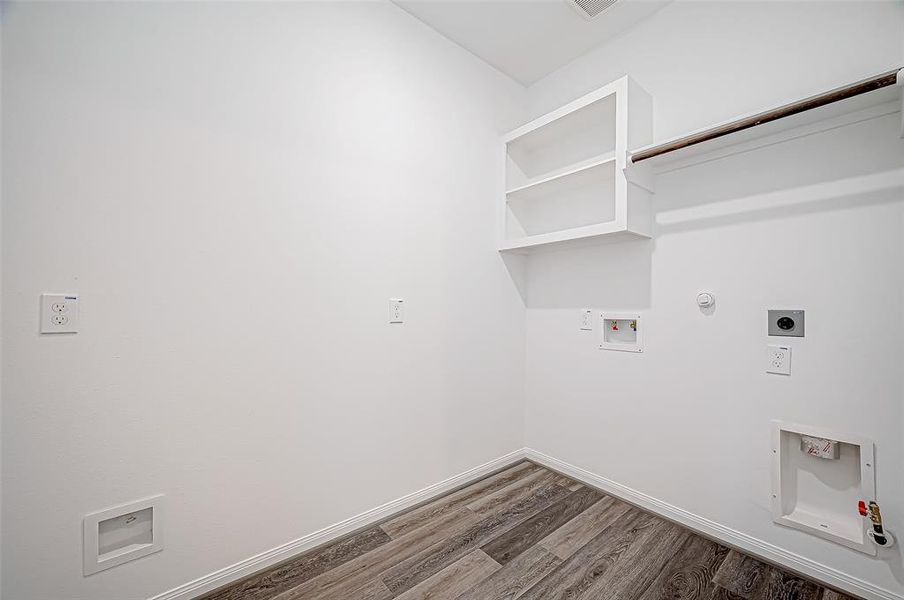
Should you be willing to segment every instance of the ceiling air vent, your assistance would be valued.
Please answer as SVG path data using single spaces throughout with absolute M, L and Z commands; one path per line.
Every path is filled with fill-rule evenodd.
M 607 9 L 616 3 L 618 0 L 566 0 L 580 15 L 586 19 L 592 19 L 598 16 Z

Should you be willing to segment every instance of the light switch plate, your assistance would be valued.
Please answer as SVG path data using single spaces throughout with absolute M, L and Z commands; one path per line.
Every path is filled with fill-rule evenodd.
M 767 361 L 766 372 L 776 374 L 791 375 L 791 349 L 789 346 L 767 345 Z
M 41 306 L 40 329 L 41 333 L 77 333 L 79 324 L 79 311 L 78 296 L 74 294 L 41 294 Z

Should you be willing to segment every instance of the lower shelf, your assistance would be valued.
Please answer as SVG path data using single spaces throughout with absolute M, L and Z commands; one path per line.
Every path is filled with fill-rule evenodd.
M 503 241 L 498 248 L 499 252 L 520 251 L 529 251 L 533 249 L 573 245 L 583 242 L 588 243 L 629 239 L 648 239 L 652 236 L 640 232 L 633 231 L 613 221 L 609 222 L 579 227 L 507 240 Z

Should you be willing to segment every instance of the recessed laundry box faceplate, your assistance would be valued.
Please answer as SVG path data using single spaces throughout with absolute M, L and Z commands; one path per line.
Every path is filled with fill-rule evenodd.
M 120 506 L 87 515 L 84 520 L 83 547 L 84 556 L 83 569 L 84 575 L 89 575 L 159 551 L 163 549 L 163 496 L 157 496 Z
M 643 352 L 643 334 L 642 315 L 638 313 L 617 313 L 605 312 L 600 314 L 600 349 L 609 350 L 616 350 L 630 352 Z
M 875 500 L 874 448 L 872 441 L 864 438 L 803 425 L 774 421 L 772 435 L 773 466 L 772 471 L 772 501 L 773 519 L 777 523 L 804 531 L 868 554 L 875 555 L 877 550 L 867 536 L 868 522 L 858 512 L 858 500 Z M 814 444 L 823 451 L 814 451 Z

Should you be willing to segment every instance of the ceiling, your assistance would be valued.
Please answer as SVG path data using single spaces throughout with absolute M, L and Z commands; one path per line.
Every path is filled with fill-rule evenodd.
M 524 85 L 529 85 L 624 31 L 668 4 L 672 0 L 620 0 L 592 20 L 585 19 L 565 0 L 394 0 L 396 4 L 434 29 Z

